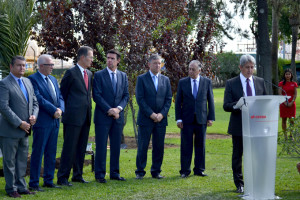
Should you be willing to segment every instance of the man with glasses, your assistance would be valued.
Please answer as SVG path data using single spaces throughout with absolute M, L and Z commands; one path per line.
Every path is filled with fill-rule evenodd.
M 77 54 L 77 64 L 72 68 L 66 71 L 61 82 L 61 91 L 65 104 L 65 111 L 62 117 L 62 122 L 64 126 L 64 140 L 63 149 L 62 149 L 60 166 L 57 175 L 57 185 L 72 186 L 68 181 L 71 169 L 73 168 L 73 173 L 72 182 L 89 183 L 82 178 L 84 160 L 90 127 L 91 121 L 91 109 L 92 111 L 91 96 L 92 72 L 86 69 L 91 66 L 93 59 L 93 49 L 87 46 L 79 47 Z
M 36 73 L 28 77 L 31 81 L 40 107 L 39 116 L 36 123 L 33 128 L 33 138 L 31 159 L 30 168 L 30 183 L 29 181 L 30 190 L 39 191 L 44 191 L 39 186 L 39 180 L 43 155 L 44 155 L 44 170 L 43 174 L 44 182 L 43 186 L 50 188 L 60 188 L 53 183 L 56 159 L 57 141 L 60 123 L 59 119 L 64 111 L 64 101 L 60 91 L 58 83 L 55 77 L 50 75 L 54 67 L 54 63 L 51 56 L 43 53 L 38 59 L 37 62 L 39 69 Z

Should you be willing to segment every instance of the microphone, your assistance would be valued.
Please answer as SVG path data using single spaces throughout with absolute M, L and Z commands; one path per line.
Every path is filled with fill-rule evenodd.
M 286 103 L 288 104 L 288 100 L 286 91 L 282 88 L 277 86 L 278 85 L 273 84 L 273 83 L 266 80 L 263 80 L 267 83 L 270 84 L 283 91 L 285 95 L 286 99 Z

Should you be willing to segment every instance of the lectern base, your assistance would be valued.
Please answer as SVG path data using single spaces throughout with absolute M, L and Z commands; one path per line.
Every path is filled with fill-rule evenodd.
M 282 198 L 278 196 L 274 196 L 273 198 L 269 197 L 271 198 L 261 198 L 257 199 L 259 198 L 255 198 L 252 196 L 250 196 L 246 194 L 242 195 L 239 195 L 237 196 L 243 198 L 241 199 L 250 200 L 271 200 L 278 199 L 282 199 Z

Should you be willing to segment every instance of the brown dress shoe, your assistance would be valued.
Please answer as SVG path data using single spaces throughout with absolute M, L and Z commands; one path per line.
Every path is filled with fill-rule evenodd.
M 17 191 L 13 191 L 15 192 L 8 193 L 8 196 L 14 198 L 21 198 L 21 196 Z
M 26 191 L 18 192 L 19 194 L 28 195 L 33 195 L 37 193 L 33 192 L 32 192 L 28 190 L 24 190 Z

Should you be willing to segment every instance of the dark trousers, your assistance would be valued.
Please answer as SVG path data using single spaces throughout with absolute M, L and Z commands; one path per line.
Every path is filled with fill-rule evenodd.
M 61 158 L 60 165 L 57 175 L 58 181 L 65 179 L 67 179 L 68 180 L 72 166 L 73 168 L 73 175 L 72 179 L 78 179 L 82 178 L 84 161 L 86 149 L 89 133 L 90 127 L 90 123 L 87 119 L 84 124 L 81 126 L 76 126 L 65 124 L 64 125 L 64 140 L 63 149 L 61 154 Z
M 105 177 L 106 171 L 107 146 L 108 137 L 109 137 L 110 143 L 110 178 L 115 178 L 120 176 L 119 171 L 119 162 L 120 152 L 121 138 L 123 126 L 123 124 L 121 124 L 115 123 L 114 119 L 111 124 L 99 125 L 95 125 L 96 140 L 96 144 L 95 167 L 95 178 L 97 179 L 101 179 Z
M 32 150 L 30 166 L 30 178 L 29 187 L 39 187 L 39 181 L 42 159 L 44 154 L 44 171 L 43 176 L 45 184 L 53 184 L 53 179 L 54 177 L 56 158 L 57 142 L 59 127 L 54 126 L 45 128 L 33 128 L 33 137 Z
M 164 142 L 166 130 L 166 126 L 157 126 L 157 124 L 152 125 L 154 126 L 139 126 L 138 129 L 138 148 L 136 162 L 137 170 L 134 172 L 138 175 L 144 176 L 146 173 L 144 169 L 145 169 L 147 162 L 147 153 L 151 136 L 152 133 L 152 161 L 151 172 L 152 176 L 154 176 L 158 175 L 161 171 L 161 166 L 163 161 L 164 149 Z
M 195 135 L 194 142 L 194 151 L 195 155 L 194 164 L 194 169 L 193 169 L 195 174 L 202 172 L 205 170 L 205 149 L 206 131 L 207 125 L 205 124 L 198 124 L 195 122 L 192 124 L 183 124 L 183 128 L 181 131 L 181 157 L 180 155 L 181 167 L 180 174 L 184 174 L 188 175 L 192 172 L 191 171 L 190 167 L 192 158 L 193 150 L 193 135 Z
M 242 170 L 242 164 L 243 146 L 243 140 L 242 136 L 232 136 L 233 149 L 232 158 L 232 167 L 234 182 L 236 186 L 236 187 L 243 186 L 244 186 Z

